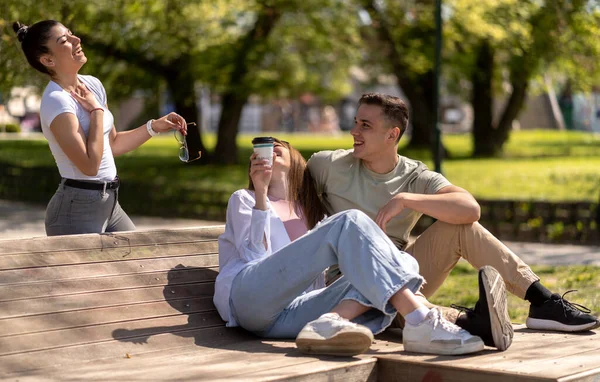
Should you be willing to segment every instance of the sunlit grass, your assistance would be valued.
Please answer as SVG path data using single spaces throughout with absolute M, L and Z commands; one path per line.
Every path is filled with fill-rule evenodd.
M 589 133 L 548 131 L 513 131 L 502 158 L 490 159 L 473 159 L 469 157 L 472 149 L 470 135 L 444 135 L 444 143 L 451 156 L 443 161 L 443 173 L 453 183 L 467 189 L 480 199 L 508 199 L 564 201 L 597 201 L 600 188 L 600 137 Z M 247 181 L 245 164 L 227 166 L 201 164 L 197 165 L 182 165 L 177 158 L 178 145 L 171 135 L 152 139 L 140 148 L 117 159 L 119 174 L 125 180 L 142 180 L 170 188 L 182 184 L 200 188 L 208 187 L 231 191 L 245 186 Z M 22 141 L 0 141 L 0 162 L 28 167 L 39 166 L 55 166 L 46 142 L 42 139 Z M 279 138 L 287 140 L 308 158 L 315 151 L 352 147 L 352 138 L 349 133 L 345 132 L 338 136 L 293 135 L 277 134 Z M 401 154 L 424 161 L 429 167 L 434 166 L 427 150 L 413 151 L 407 150 L 403 141 L 399 149 Z M 252 135 L 241 134 L 236 138 L 240 149 L 239 158 L 246 158 L 250 155 Z M 203 141 L 210 150 L 215 146 L 216 138 L 213 134 L 203 134 Z

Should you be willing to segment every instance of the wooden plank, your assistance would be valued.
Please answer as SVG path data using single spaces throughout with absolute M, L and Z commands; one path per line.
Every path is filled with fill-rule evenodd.
M 157 244 L 174 244 L 188 242 L 215 241 L 224 231 L 224 225 L 211 226 L 188 228 L 156 230 L 98 234 L 90 234 L 19 239 L 0 240 L 0 255 L 27 253 L 41 253 L 68 250 L 74 251 L 93 248 L 100 249 L 105 249 L 152 245 Z
M 176 256 L 186 256 L 195 255 L 214 254 L 218 253 L 218 245 L 217 241 L 202 241 L 204 242 L 161 244 L 156 244 L 149 246 L 137 246 L 121 248 L 116 248 L 100 249 L 96 248 L 38 253 L 29 253 L 15 254 L 0 256 L 0 269 L 6 270 L 13 269 L 74 264 L 82 264 L 124 260 L 143 259 L 162 258 Z
M 147 353 L 158 352 L 162 355 L 169 354 L 172 350 L 187 347 L 192 347 L 200 351 L 207 348 L 221 349 L 223 346 L 233 344 L 252 338 L 248 335 L 219 326 L 215 328 L 185 330 L 172 334 L 168 333 L 155 335 L 148 338 L 146 343 L 136 343 L 132 341 L 125 342 L 116 340 L 31 352 L 8 355 L 0 357 L 0 379 L 6 379 L 7 375 L 16 373 L 53 367 L 65 370 L 73 369 L 75 365 L 90 361 L 123 359 L 128 355 L 132 357 Z M 102 372 L 106 379 L 106 368 Z M 46 371 L 42 375 L 47 375 Z
M 5 337 L 0 337 L 0 357 L 12 354 L 23 353 L 84 344 L 106 341 L 114 339 L 124 341 L 129 341 L 140 344 L 146 343 L 149 337 L 164 333 L 175 333 L 192 329 L 223 326 L 225 325 L 216 311 L 188 314 L 181 314 L 175 308 L 169 313 L 173 316 L 158 317 L 159 312 L 147 312 L 148 308 L 152 308 L 152 304 L 148 304 L 142 308 L 145 316 L 143 320 L 120 321 L 81 327 L 71 327 L 67 329 L 49 331 Z M 191 306 L 188 311 L 197 311 L 196 307 Z
M 1 302 L 0 307 L 2 318 L 19 317 L 43 314 L 71 311 L 86 309 L 144 303 L 144 302 L 163 301 L 167 299 L 179 299 L 191 297 L 212 297 L 214 293 L 214 283 L 199 283 L 160 287 L 154 287 L 111 291 L 71 295 L 46 297 L 29 300 L 25 303 Z
M 600 344 L 598 340 L 590 341 L 586 341 L 577 336 L 567 339 L 563 338 L 551 344 L 544 346 L 541 345 L 522 348 L 517 347 L 507 354 L 506 358 L 495 362 L 491 365 L 486 362 L 482 365 L 474 365 L 469 362 L 463 366 L 479 368 L 488 368 L 492 367 L 498 370 L 522 373 L 534 373 L 538 369 L 537 364 L 547 361 L 552 361 L 566 354 L 590 350 L 596 350 L 600 349 Z M 600 362 L 596 365 L 600 367 Z
M 121 275 L 104 277 L 88 278 L 60 281 L 53 281 L 11 285 L 0 285 L 0 301 L 12 301 L 47 296 L 55 296 L 91 292 L 165 285 L 175 285 L 198 282 L 207 282 L 214 281 L 218 273 L 218 267 L 210 268 L 185 268 L 139 274 Z
M 278 367 L 247 374 L 243 373 L 234 377 L 221 378 L 229 381 L 294 381 L 299 382 L 303 381 L 310 382 L 375 382 L 379 380 L 378 375 L 377 360 L 373 358 L 355 360 L 352 358 L 345 360 L 329 358 L 325 359 L 319 359 L 309 363 L 300 363 L 288 366 Z
M 486 382 L 510 380 L 519 381 L 556 381 L 562 377 L 581 375 L 600 369 L 600 359 L 597 355 L 600 349 L 600 337 L 594 332 L 579 334 L 573 334 L 533 331 L 526 329 L 521 325 L 516 331 L 512 346 L 506 352 L 500 352 L 487 348 L 482 352 L 467 356 L 461 357 L 426 355 L 404 352 L 391 355 L 379 355 L 379 376 L 396 375 L 402 370 L 402 374 L 390 379 L 396 381 L 420 380 L 426 377 L 432 380 L 441 375 L 444 381 L 473 381 L 486 380 Z
M 324 357 L 320 358 L 303 356 L 296 349 L 292 341 L 279 341 L 277 347 L 268 342 L 255 340 L 253 341 L 242 341 L 220 347 L 196 348 L 183 353 L 163 351 L 160 355 L 144 356 L 133 355 L 130 359 L 117 359 L 113 362 L 101 361 L 76 367 L 62 368 L 57 367 L 47 370 L 20 375 L 18 380 L 26 381 L 36 376 L 57 379 L 104 379 L 108 378 L 106 370 L 110 370 L 110 380 L 158 380 L 185 379 L 218 381 L 223 380 L 294 380 L 375 381 L 375 359 L 371 357 L 364 359 L 348 357 L 343 358 L 333 357 Z
M 519 362 L 525 357 L 529 357 L 535 359 L 539 358 L 539 355 L 531 355 L 530 352 L 538 352 L 542 349 L 546 349 L 551 345 L 555 347 L 562 348 L 564 342 L 568 343 L 577 335 L 561 333 L 543 332 L 537 332 L 524 329 L 524 325 L 515 325 L 515 334 L 512 346 L 506 351 L 500 352 L 492 348 L 487 348 L 483 351 L 470 356 L 463 357 L 441 356 L 404 352 L 403 349 L 394 356 L 403 361 L 421 363 L 428 363 L 434 361 L 436 365 L 451 365 L 464 368 L 501 370 L 501 365 L 505 364 L 512 365 Z M 385 339 L 389 338 L 389 330 L 380 337 Z
M 594 369 L 594 370 L 583 372 L 572 374 L 568 376 L 557 379 L 557 382 L 596 382 L 600 381 L 600 375 L 598 369 Z
M 581 338 L 587 336 L 587 334 L 548 332 L 535 331 L 522 328 L 515 330 L 515 335 L 512 346 L 505 352 L 490 351 L 475 358 L 466 358 L 460 362 L 460 367 L 502 370 L 512 371 L 516 365 L 526 364 L 531 365 L 544 359 L 551 358 L 558 355 L 563 354 L 574 346 L 576 347 L 581 345 Z
M 483 381 L 488 382 L 514 382 L 518 381 L 529 382 L 550 382 L 550 379 L 515 374 L 490 370 L 472 369 L 449 365 L 438 364 L 434 361 L 430 362 L 402 362 L 395 358 L 382 357 L 378 358 L 377 367 L 378 380 L 382 382 L 405 382 L 422 381 L 465 382 L 479 382 Z
M 180 367 L 175 363 L 192 363 L 198 360 L 216 353 L 224 354 L 233 348 L 243 351 L 256 348 L 257 338 L 239 328 L 220 329 L 216 334 L 208 335 L 204 332 L 204 338 L 213 339 L 212 346 L 203 347 L 201 343 L 197 345 L 188 343 L 181 346 L 168 349 L 168 351 L 162 350 L 139 353 L 128 353 L 130 357 L 120 356 L 72 364 L 67 368 L 60 364 L 46 368 L 26 370 L 26 372 L 6 373 L 0 368 L 0 378 L 10 375 L 21 380 L 29 380 L 27 376 L 36 380 L 50 376 L 56 379 L 63 379 L 80 375 L 86 375 L 86 378 L 77 378 L 82 379 L 106 378 L 106 370 L 111 369 L 111 379 L 122 379 L 134 373 L 132 378 L 127 380 L 137 379 L 134 374 L 149 367 L 163 368 L 168 366 L 174 372 Z M 1 367 L 2 358 L 0 358 Z
M 77 310 L 58 313 L 53 313 L 11 318 L 0 320 L 0 338 L 7 337 L 12 338 L 16 335 L 87 326 L 138 319 L 146 319 L 154 317 L 173 315 L 183 313 L 188 314 L 215 310 L 211 297 L 191 297 L 183 299 L 166 301 L 162 300 L 154 302 L 134 304 L 83 310 Z
M 161 259 L 152 259 L 98 263 L 78 265 L 70 265 L 51 267 L 33 268 L 10 270 L 0 270 L 0 285 L 5 285 L 36 282 L 86 278 L 104 276 L 111 276 L 146 273 L 161 271 L 168 271 L 180 266 L 205 268 L 218 266 L 218 254 L 212 255 L 199 255 L 193 256 L 173 257 Z
M 242 352 L 234 348 L 226 353 L 219 353 L 197 359 L 190 363 L 184 363 L 177 359 L 177 364 L 181 364 L 176 373 L 176 378 L 183 380 L 189 379 L 211 381 L 277 381 L 284 380 L 313 381 L 374 381 L 376 359 L 362 359 L 350 357 L 339 358 L 333 357 L 314 358 L 305 356 L 293 349 L 286 349 L 282 352 L 260 352 L 247 350 Z M 162 367 L 151 371 L 141 370 L 136 374 L 143 379 L 154 378 L 161 380 L 170 378 L 168 373 L 169 367 Z M 359 367 L 356 374 L 354 367 Z
M 547 377 L 556 378 L 587 372 L 593 372 L 595 376 L 599 376 L 598 380 L 600 380 L 600 341 L 594 338 L 590 338 L 581 340 L 579 345 L 574 343 L 570 346 L 560 346 L 562 352 L 553 353 L 552 356 L 545 356 L 536 362 L 516 362 L 510 367 L 505 368 L 515 372 L 534 374 Z

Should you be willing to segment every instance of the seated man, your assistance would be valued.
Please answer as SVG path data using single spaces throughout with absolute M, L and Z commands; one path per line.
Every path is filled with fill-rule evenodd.
M 397 97 L 372 92 L 361 97 L 351 133 L 354 139 L 353 150 L 320 151 L 310 158 L 308 165 L 322 199 L 330 215 L 349 209 L 358 209 L 370 216 L 387 234 L 400 249 L 409 253 L 418 260 L 421 275 L 427 280 L 421 291 L 425 297 L 431 296 L 440 286 L 461 257 L 477 268 L 489 265 L 498 270 L 510 292 L 532 303 L 526 323 L 528 328 L 572 332 L 590 330 L 600 326 L 597 318 L 580 310 L 543 286 L 538 277 L 522 260 L 477 222 L 480 215 L 480 207 L 472 195 L 464 189 L 453 185 L 441 174 L 431 171 L 421 162 L 398 155 L 398 142 L 408 126 L 408 106 Z M 494 279 L 483 284 L 480 276 L 480 300 L 473 310 L 465 308 L 464 313 L 447 309 L 448 319 L 453 317 L 457 325 L 482 338 L 486 344 L 503 350 L 511 344 L 509 340 L 495 344 L 492 333 L 501 331 L 505 339 L 512 338 L 512 326 L 503 320 L 495 320 L 494 316 L 507 317 L 503 312 L 492 312 L 492 319 L 487 308 L 489 298 L 493 297 Z M 409 233 L 423 213 L 438 220 L 413 242 L 409 242 Z

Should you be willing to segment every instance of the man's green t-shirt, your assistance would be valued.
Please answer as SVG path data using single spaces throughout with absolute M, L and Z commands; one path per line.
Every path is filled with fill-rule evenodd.
M 317 190 L 330 215 L 350 209 L 358 209 L 374 219 L 381 208 L 395 195 L 402 192 L 422 194 L 434 194 L 451 183 L 442 175 L 430 170 L 421 162 L 398 155 L 399 159 L 398 163 L 392 171 L 386 174 L 378 174 L 371 171 L 364 166 L 361 160 L 352 156 L 353 150 L 321 151 L 312 155 L 308 162 L 309 169 L 316 183 Z M 413 210 L 406 209 L 388 223 L 386 227 L 387 233 L 391 240 L 401 249 L 407 244 L 410 232 L 422 214 Z

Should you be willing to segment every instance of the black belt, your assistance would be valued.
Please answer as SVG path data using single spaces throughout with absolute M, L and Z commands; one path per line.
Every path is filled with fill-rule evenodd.
M 65 179 L 64 184 L 66 186 L 82 189 L 91 190 L 118 189 L 120 184 L 118 177 L 113 181 L 109 182 L 103 182 L 101 183 L 84 181 L 71 179 Z

